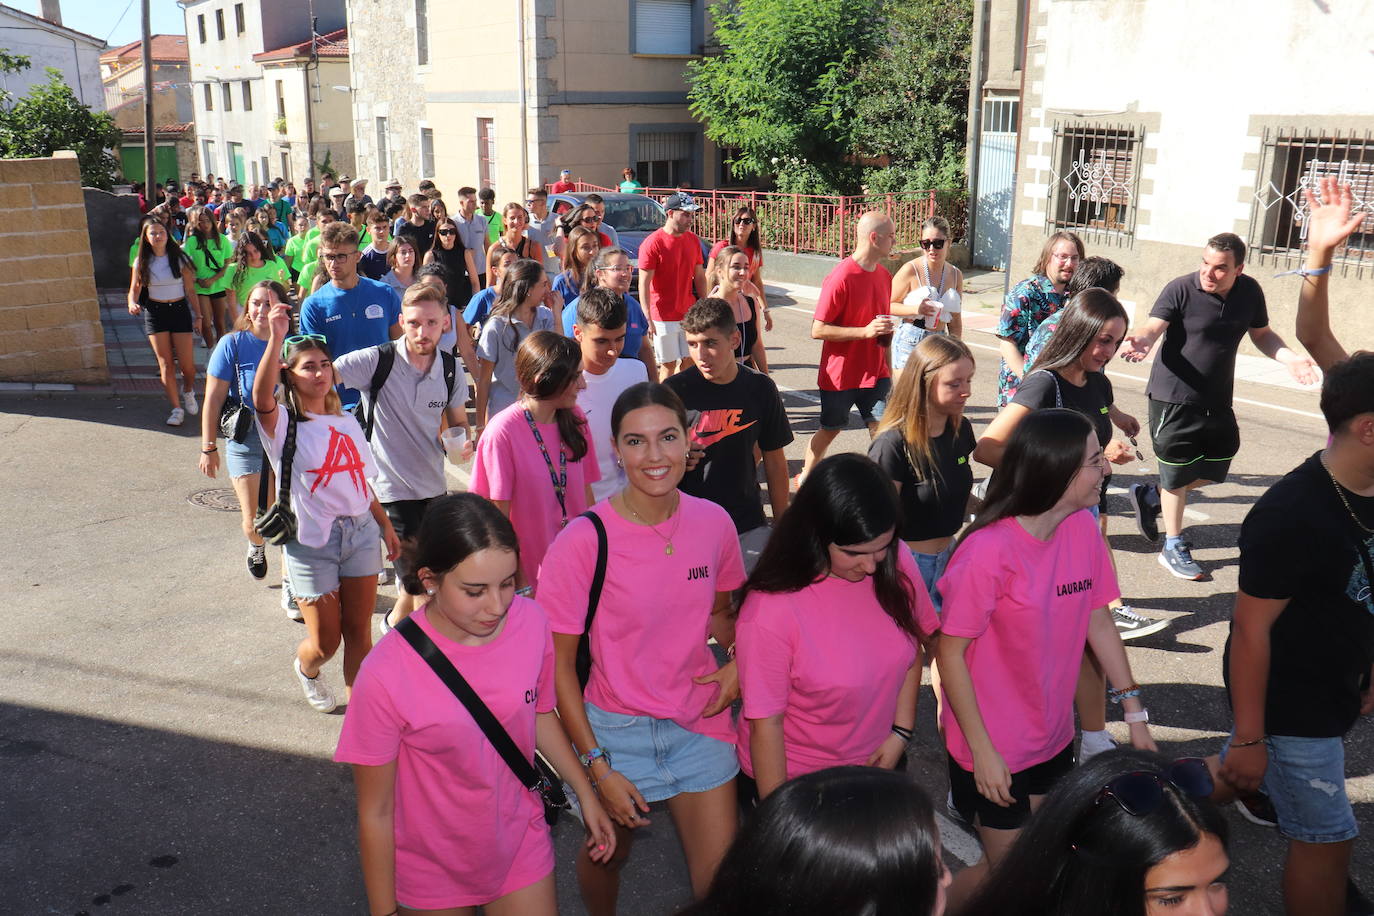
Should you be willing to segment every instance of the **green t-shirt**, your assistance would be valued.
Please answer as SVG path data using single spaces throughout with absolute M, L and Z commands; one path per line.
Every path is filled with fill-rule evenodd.
M 279 199 L 271 203 L 277 215 L 277 220 L 285 224 L 290 225 L 289 218 L 292 208 L 290 204 L 284 199 Z
M 289 278 L 285 263 L 278 259 L 272 259 L 264 262 L 263 266 L 256 268 L 249 267 L 240 274 L 236 265 L 231 264 L 225 275 L 225 279 L 237 298 L 241 307 L 245 304 L 248 291 L 259 282 L 265 280 L 274 280 L 289 288 Z
M 233 245 L 223 234 L 212 238 L 203 246 L 198 237 L 192 233 L 187 239 L 184 248 L 195 267 L 197 280 L 196 291 L 202 294 L 211 294 L 227 290 L 229 286 L 229 270 L 215 282 L 198 282 L 208 280 L 223 266 L 230 263 L 233 257 Z
M 283 256 L 289 268 L 293 270 L 299 270 L 300 258 L 303 248 L 306 243 L 306 237 L 301 235 L 293 235 L 287 242 L 283 251 Z
M 488 245 L 494 244 L 501 237 L 503 230 L 503 219 L 501 213 L 494 210 L 490 215 L 483 213 L 479 208 L 478 213 L 484 216 L 488 224 Z
M 640 183 L 634 180 L 624 180 L 619 185 L 620 192 L 624 193 L 645 194 L 644 186 Z

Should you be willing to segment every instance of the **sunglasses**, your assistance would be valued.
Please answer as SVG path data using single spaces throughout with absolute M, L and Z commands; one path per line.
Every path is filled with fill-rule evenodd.
M 304 334 L 291 336 L 286 338 L 283 343 L 281 353 L 281 358 L 283 361 L 287 360 L 288 354 L 288 349 L 292 346 L 309 341 L 314 341 L 327 345 L 327 337 L 317 334 Z
M 1163 800 L 1166 782 L 1193 799 L 1210 796 L 1214 788 L 1213 780 L 1205 762 L 1200 758 L 1182 758 L 1166 766 L 1162 773 L 1138 771 L 1118 776 L 1100 790 L 1094 806 L 1100 805 L 1110 797 L 1122 810 L 1133 816 L 1145 816 L 1158 809 Z
M 442 229 L 444 230 L 439 230 L 437 234 L 441 236 L 451 236 L 456 235 L 456 230 L 450 229 Z
M 756 221 L 750 217 L 743 217 L 735 220 L 735 225 L 753 225 Z
M 946 243 L 946 239 L 938 239 L 926 240 L 924 239 L 919 241 L 920 247 L 925 250 L 939 250 L 943 249 Z
M 592 222 L 598 223 L 602 221 L 602 217 L 595 215 L 585 215 L 581 221 L 585 223 Z

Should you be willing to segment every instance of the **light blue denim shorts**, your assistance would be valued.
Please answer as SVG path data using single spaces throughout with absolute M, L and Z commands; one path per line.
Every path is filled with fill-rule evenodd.
M 899 370 L 904 368 L 914 347 L 930 332 L 921 324 L 903 321 L 894 331 L 891 348 L 891 365 L 893 369 Z
M 249 426 L 244 443 L 238 443 L 226 438 L 223 452 L 229 477 L 235 479 L 261 473 L 263 464 L 263 448 L 256 423 Z
M 613 767 L 635 786 L 647 802 L 663 801 L 682 793 L 703 792 L 716 788 L 732 780 L 739 771 L 736 747 L 732 744 L 686 730 L 672 721 L 644 716 L 631 716 L 606 711 L 586 702 L 586 713 L 598 744 L 611 754 Z
M 1342 737 L 1300 737 L 1271 735 L 1264 740 L 1268 755 L 1268 762 L 1261 789 L 1271 800 L 1277 813 L 1279 832 L 1289 839 L 1312 844 L 1338 843 L 1353 839 L 1360 831 L 1345 788 L 1344 747 Z M 1221 759 L 1226 757 L 1233 735 L 1221 750 Z
M 944 572 L 954 550 L 955 542 L 952 541 L 943 551 L 935 555 L 918 553 L 908 547 L 909 551 L 912 555 L 921 574 L 924 584 L 938 616 L 942 610 L 942 598 L 937 587 L 937 582 Z
M 380 528 L 369 511 L 356 517 L 339 518 L 334 521 L 328 541 L 322 547 L 310 547 L 293 540 L 284 545 L 283 554 L 292 593 L 299 599 L 312 599 L 338 591 L 341 578 L 376 576 L 382 571 Z

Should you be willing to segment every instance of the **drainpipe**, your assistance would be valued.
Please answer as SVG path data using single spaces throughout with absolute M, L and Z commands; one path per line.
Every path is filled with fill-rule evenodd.
M 526 0 L 518 0 L 517 10 L 518 86 L 521 174 L 520 194 L 524 194 L 524 189 L 530 187 L 529 175 L 527 82 L 526 31 L 525 25 L 526 7 Z
M 977 189 L 980 164 L 980 140 L 982 125 L 982 90 L 986 69 L 987 34 L 990 11 L 990 0 L 980 0 L 979 5 L 980 14 L 978 27 L 973 36 L 973 44 L 971 52 L 971 73 L 968 115 L 967 147 L 968 151 L 968 197 L 966 239 L 969 249 L 971 264 L 975 245 L 977 214 Z

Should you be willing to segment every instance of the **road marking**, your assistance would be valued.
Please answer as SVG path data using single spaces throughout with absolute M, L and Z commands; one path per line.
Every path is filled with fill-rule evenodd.
M 939 812 L 935 812 L 934 816 L 937 823 L 943 848 L 966 866 L 973 865 L 982 858 L 982 848 L 980 843 L 963 827 Z
M 819 397 L 807 391 L 797 389 L 781 384 L 775 383 L 779 391 L 786 392 L 811 403 L 818 404 L 821 402 Z
M 1191 508 L 1185 507 L 1184 512 L 1185 517 L 1198 521 L 1206 521 L 1210 520 L 1210 516 L 1197 510 Z M 1128 495 L 1129 491 L 1125 488 L 1114 486 L 1109 486 L 1106 492 L 1110 495 Z

